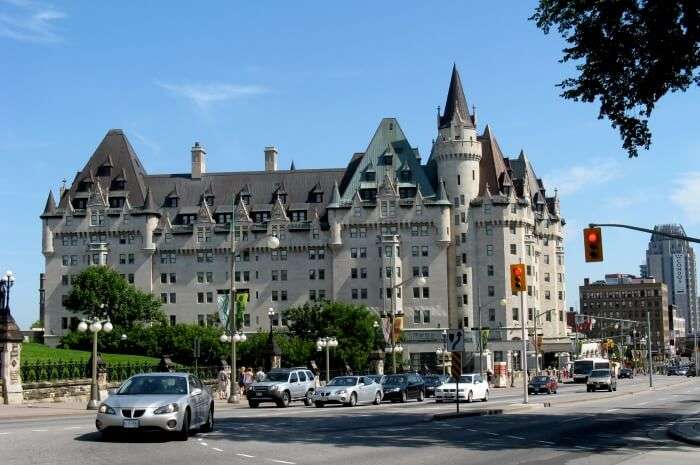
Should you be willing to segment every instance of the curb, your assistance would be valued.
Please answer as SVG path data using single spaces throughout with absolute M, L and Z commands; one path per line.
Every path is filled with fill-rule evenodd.
M 675 424 L 667 430 L 667 434 L 670 438 L 696 446 L 700 446 L 700 433 L 695 431 L 693 427 L 689 425 L 683 424 Z

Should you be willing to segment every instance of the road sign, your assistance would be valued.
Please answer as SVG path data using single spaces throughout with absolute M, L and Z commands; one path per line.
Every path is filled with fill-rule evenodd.
M 464 345 L 465 341 L 464 336 L 464 331 L 462 327 L 457 329 L 449 329 L 447 337 L 447 350 L 451 352 L 464 352 Z
M 451 355 L 451 376 L 456 379 L 458 379 L 462 373 L 462 352 L 453 352 Z

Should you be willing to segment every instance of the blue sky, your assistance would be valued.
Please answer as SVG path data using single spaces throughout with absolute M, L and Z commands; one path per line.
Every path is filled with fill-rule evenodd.
M 606 272 L 637 272 L 649 237 L 641 233 L 605 231 L 605 264 L 584 264 L 580 228 L 590 221 L 624 222 L 642 226 L 665 222 L 682 222 L 688 234 L 700 235 L 700 163 L 696 155 L 700 147 L 700 133 L 697 129 L 698 90 L 662 99 L 651 121 L 655 141 L 651 150 L 630 161 L 621 149 L 617 133 L 604 121 L 597 120 L 596 106 L 561 100 L 555 84 L 571 72 L 570 66 L 558 64 L 562 42 L 557 36 L 544 36 L 528 19 L 535 1 L 349 2 L 110 2 L 76 1 L 63 4 L 26 0 L 0 0 L 0 159 L 2 163 L 0 191 L 0 269 L 11 268 L 17 275 L 12 312 L 24 328 L 37 318 L 39 274 L 42 270 L 40 215 L 49 187 L 57 191 L 62 179 L 73 179 L 109 128 L 123 128 L 150 173 L 189 171 L 189 148 L 196 139 L 208 150 L 208 170 L 255 170 L 263 168 L 263 146 L 278 145 L 283 168 L 293 160 L 298 168 L 345 166 L 353 152 L 364 150 L 381 117 L 396 116 L 410 140 L 427 158 L 435 129 L 436 106 L 443 105 L 453 61 L 458 64 L 469 103 L 477 106 L 480 128 L 489 122 L 506 154 L 514 157 L 523 148 L 550 190 L 560 188 L 562 211 L 568 222 L 566 249 L 568 304 L 578 306 L 577 287 L 587 275 L 598 279 Z

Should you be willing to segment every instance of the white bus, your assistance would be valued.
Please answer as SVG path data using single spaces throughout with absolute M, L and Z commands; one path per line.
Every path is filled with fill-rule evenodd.
M 597 358 L 585 358 L 574 361 L 573 378 L 575 383 L 586 383 L 591 372 L 596 369 L 610 369 L 611 365 L 609 359 Z

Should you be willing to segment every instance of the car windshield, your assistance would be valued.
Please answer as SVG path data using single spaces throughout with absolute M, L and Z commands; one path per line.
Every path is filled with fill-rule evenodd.
M 406 383 L 406 377 L 404 376 L 389 376 L 385 379 L 383 384 L 389 384 L 387 385 L 396 384 L 402 384 Z
M 328 384 L 328 386 L 352 386 L 356 385 L 357 381 L 357 377 L 336 377 L 331 380 Z
M 532 382 L 539 383 L 545 383 L 548 381 L 548 377 L 546 376 L 537 376 L 532 379 Z
M 590 373 L 593 368 L 593 361 L 576 361 L 574 364 L 574 374 L 585 374 Z
M 187 394 L 187 380 L 185 377 L 173 376 L 136 376 L 126 381 L 117 392 L 117 395 L 182 395 Z
M 610 371 L 608 370 L 593 370 L 590 376 L 596 378 L 602 377 L 606 377 L 610 376 Z
M 472 376 L 468 375 L 463 375 L 459 377 L 459 383 L 472 383 Z M 450 377 L 448 381 L 448 383 L 455 383 L 457 382 L 455 378 L 454 377 Z
M 285 382 L 287 381 L 289 377 L 289 373 L 285 372 L 271 372 L 266 374 L 264 381 L 271 382 Z

